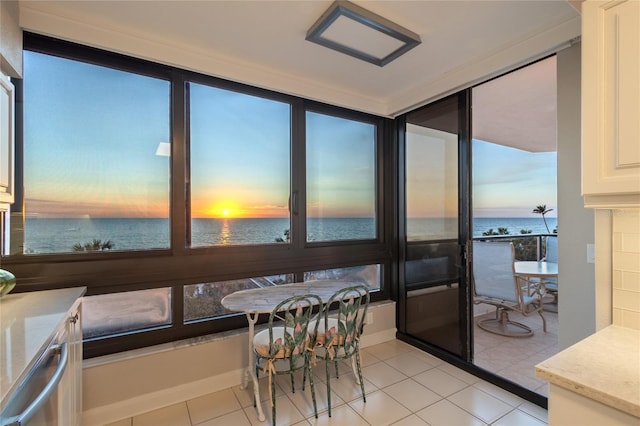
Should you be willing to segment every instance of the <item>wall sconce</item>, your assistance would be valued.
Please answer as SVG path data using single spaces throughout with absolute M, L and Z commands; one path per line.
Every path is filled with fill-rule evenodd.
M 382 67 L 421 43 L 419 35 L 405 28 L 348 1 L 336 1 L 329 8 L 307 32 L 306 40 L 316 43 L 365 61 Z

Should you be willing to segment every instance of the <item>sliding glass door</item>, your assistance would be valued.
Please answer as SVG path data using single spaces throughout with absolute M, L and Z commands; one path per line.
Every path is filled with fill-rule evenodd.
M 466 360 L 470 360 L 469 305 L 466 251 L 469 234 L 469 144 L 468 95 L 466 91 L 428 105 L 399 118 L 401 167 L 405 178 L 400 184 L 400 256 L 399 332 L 406 338 L 458 356 Z

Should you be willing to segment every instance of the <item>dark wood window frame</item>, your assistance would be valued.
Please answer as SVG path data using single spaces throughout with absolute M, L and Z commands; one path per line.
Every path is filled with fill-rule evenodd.
M 171 81 L 171 130 L 173 150 L 171 158 L 171 207 L 170 211 L 171 249 L 161 250 L 75 254 L 28 255 L 15 254 L 3 257 L 2 264 L 19 278 L 15 292 L 23 292 L 79 286 L 87 286 L 87 296 L 163 287 L 172 287 L 172 325 L 85 342 L 85 354 L 87 358 L 245 327 L 244 314 L 185 324 L 183 320 L 183 285 L 255 277 L 292 272 L 299 281 L 307 271 L 373 264 L 382 264 L 381 289 L 373 294 L 372 301 L 393 298 L 396 277 L 396 241 L 397 218 L 395 212 L 395 153 L 393 124 L 392 120 L 225 80 L 27 32 L 24 36 L 24 49 L 86 62 Z M 304 202 L 305 144 L 305 111 L 312 111 L 370 123 L 376 126 L 377 240 L 306 243 L 304 233 L 290 244 L 272 244 L 251 246 L 188 248 L 186 244 L 188 213 L 187 209 L 188 173 L 188 114 L 186 88 L 189 81 L 199 82 L 225 89 L 289 103 L 291 107 L 291 191 L 300 193 L 299 202 Z M 12 207 L 12 216 L 19 220 L 23 205 L 22 108 L 22 81 L 16 80 L 16 202 Z M 302 203 L 299 215 L 292 217 L 292 228 L 303 231 L 305 219 Z

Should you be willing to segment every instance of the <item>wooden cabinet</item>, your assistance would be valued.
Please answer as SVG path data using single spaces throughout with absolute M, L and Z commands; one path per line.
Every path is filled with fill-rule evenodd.
M 587 207 L 620 207 L 640 205 L 640 2 L 635 0 L 609 1 L 588 1 L 582 3 L 582 145 L 582 190 Z
M 6 75 L 0 72 L 0 204 L 8 204 L 13 203 L 14 199 L 14 86 Z

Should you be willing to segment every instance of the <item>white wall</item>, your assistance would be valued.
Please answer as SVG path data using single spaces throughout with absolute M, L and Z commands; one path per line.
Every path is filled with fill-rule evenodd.
M 243 369 L 248 363 L 248 329 L 235 331 L 185 340 L 123 353 L 85 360 L 83 374 L 83 426 L 102 425 L 217 391 L 239 385 Z M 396 302 L 384 301 L 371 304 L 369 308 L 368 322 L 360 344 L 365 347 L 395 339 L 396 329 Z
M 622 209 L 613 211 L 612 262 L 613 277 L 612 316 L 613 324 L 628 328 L 640 330 L 640 209 Z
M 595 264 L 587 262 L 587 244 L 594 244 L 594 210 L 584 208 L 584 201 L 581 195 L 581 44 L 577 43 L 571 47 L 557 53 L 557 91 L 558 121 L 557 132 L 558 214 L 559 280 L 559 349 L 561 350 L 596 332 L 596 303 Z

